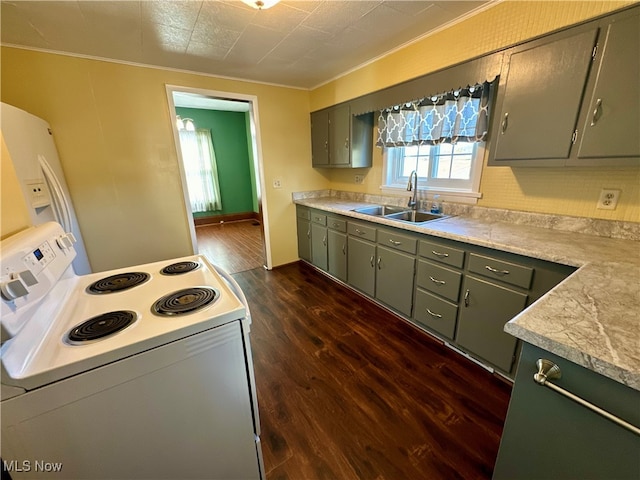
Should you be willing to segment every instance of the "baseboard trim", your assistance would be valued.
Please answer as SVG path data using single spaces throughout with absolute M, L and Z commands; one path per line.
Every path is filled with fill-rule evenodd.
M 224 214 L 218 215 L 214 215 L 203 217 L 194 217 L 194 223 L 196 227 L 200 226 L 213 225 L 227 222 L 231 222 L 253 220 L 261 221 L 259 213 L 255 212 L 241 212 L 243 213 Z

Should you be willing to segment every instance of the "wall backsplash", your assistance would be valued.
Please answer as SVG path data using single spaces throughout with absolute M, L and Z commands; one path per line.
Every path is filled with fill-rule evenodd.
M 448 215 L 463 216 L 491 221 L 525 225 L 604 237 L 640 241 L 640 223 L 634 222 L 617 221 L 553 214 L 540 213 L 512 210 L 504 208 L 491 208 L 448 202 L 444 202 L 444 213 Z M 295 192 L 291 195 L 293 200 L 306 198 L 335 197 L 347 200 L 379 204 L 405 206 L 406 196 L 388 196 L 349 191 L 343 191 L 326 189 L 304 192 Z M 419 208 L 426 208 L 428 203 L 426 199 L 421 199 Z

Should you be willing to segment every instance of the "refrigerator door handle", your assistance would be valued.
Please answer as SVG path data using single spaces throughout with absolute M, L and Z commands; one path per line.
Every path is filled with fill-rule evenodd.
M 56 212 L 56 214 L 65 231 L 68 232 L 72 230 L 72 224 L 69 206 L 63 190 L 54 172 L 44 156 L 38 155 L 39 162 L 44 174 L 44 176 L 49 186 L 52 193 L 52 203 Z

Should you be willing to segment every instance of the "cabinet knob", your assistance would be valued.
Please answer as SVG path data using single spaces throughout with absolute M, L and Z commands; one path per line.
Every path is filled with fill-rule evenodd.
M 602 99 L 598 98 L 596 102 L 591 121 L 590 126 L 595 126 L 597 122 L 601 115 L 602 109 Z
M 508 127 L 508 112 L 504 114 L 504 116 L 503 120 L 501 124 L 501 132 L 503 135 L 506 131 Z

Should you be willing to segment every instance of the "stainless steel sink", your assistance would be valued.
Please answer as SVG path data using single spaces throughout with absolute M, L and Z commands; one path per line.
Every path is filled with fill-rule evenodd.
M 385 215 L 385 218 L 406 222 L 413 223 L 421 223 L 440 219 L 448 217 L 442 214 L 434 214 L 429 212 L 421 211 L 410 210 L 408 211 L 404 211 L 392 214 Z
M 393 206 L 385 205 L 376 205 L 372 206 L 359 208 L 352 210 L 358 213 L 375 216 L 387 216 L 393 214 L 402 213 L 408 211 L 406 207 Z

